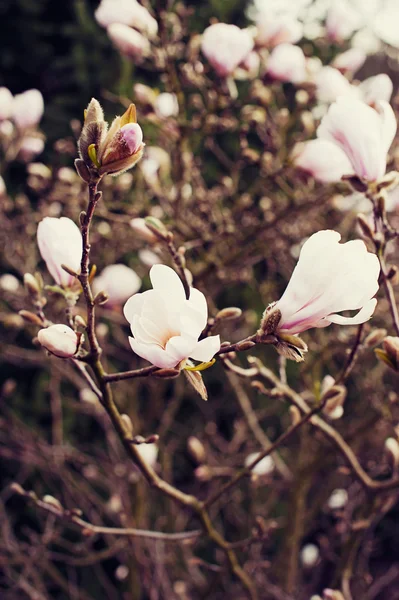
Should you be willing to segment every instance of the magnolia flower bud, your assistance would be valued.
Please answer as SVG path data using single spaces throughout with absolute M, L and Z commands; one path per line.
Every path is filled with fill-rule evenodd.
M 274 48 L 269 57 L 267 64 L 267 72 L 270 77 L 279 81 L 285 82 L 300 83 L 306 80 L 306 59 L 301 48 L 287 43 L 283 43 Z
M 227 77 L 232 74 L 235 70 L 246 58 L 253 48 L 254 44 L 254 40 L 248 30 L 242 30 L 235 25 L 220 23 L 216 23 L 205 29 L 202 37 L 201 50 L 217 73 L 222 77 Z
M 399 337 L 387 336 L 383 342 L 383 349 L 377 349 L 374 351 L 379 359 L 382 361 L 395 371 L 399 373 Z
M 38 339 L 41 345 L 53 354 L 61 358 L 70 358 L 74 356 L 78 350 L 80 339 L 80 335 L 75 332 L 68 326 L 61 324 L 57 324 L 41 330 L 38 333 Z
M 370 348 L 372 348 L 382 343 L 384 339 L 387 335 L 387 330 L 380 328 L 382 329 L 376 329 L 369 334 L 365 339 L 363 343 L 365 347 Z
M 172 117 L 176 117 L 179 111 L 179 107 L 177 97 L 175 94 L 169 93 L 161 93 L 156 97 L 154 105 L 155 112 L 158 117 L 166 119 Z
M 79 229 L 73 221 L 65 217 L 57 218 L 47 217 L 39 223 L 37 234 L 37 240 L 41 256 L 45 261 L 48 269 L 57 284 L 65 288 L 73 287 L 76 283 L 76 279 L 61 267 L 65 265 L 74 271 L 79 273 L 82 254 L 82 237 Z
M 235 319 L 239 318 L 242 314 L 242 310 L 240 308 L 234 307 L 228 307 L 221 310 L 217 313 L 215 318 L 218 320 L 228 320 Z
M 204 446 L 198 438 L 194 436 L 190 436 L 187 442 L 188 450 L 191 455 L 195 461 L 199 464 L 205 462 L 206 458 L 206 451 Z
M 327 502 L 328 506 L 331 510 L 338 510 L 344 508 L 348 501 L 348 492 L 344 489 L 335 489 L 331 494 Z
M 302 548 L 300 552 L 300 559 L 302 564 L 304 568 L 308 568 L 309 569 L 315 566 L 319 560 L 320 554 L 319 547 L 314 544 L 309 543 Z
M 258 476 L 263 476 L 270 475 L 274 471 L 275 465 L 273 458 L 269 455 L 267 455 L 256 464 L 251 471 L 254 474 Z M 260 452 L 256 452 L 248 455 L 245 460 L 245 466 L 247 467 L 255 460 L 260 456 Z
M 144 443 L 136 446 L 136 448 L 143 460 L 150 464 L 151 467 L 154 467 L 157 461 L 158 455 L 158 446 L 154 443 Z
M 39 294 L 40 290 L 40 288 L 37 280 L 32 274 L 28 273 L 26 273 L 23 278 L 25 287 L 31 296 L 35 297 Z
M 393 469 L 396 471 L 399 465 L 399 444 L 398 442 L 395 438 L 391 437 L 386 439 L 384 446 L 385 446 L 385 451 L 391 456 L 393 463 Z
M 109 306 L 122 305 L 131 296 L 137 292 L 141 286 L 141 280 L 135 272 L 124 264 L 116 264 L 114 265 L 108 265 L 99 276 L 94 279 L 92 286 L 94 294 L 105 292 Z
M 39 123 L 44 111 L 44 104 L 43 97 L 39 90 L 32 89 L 15 96 L 13 104 L 13 119 L 16 125 L 20 129 L 26 129 L 34 127 Z

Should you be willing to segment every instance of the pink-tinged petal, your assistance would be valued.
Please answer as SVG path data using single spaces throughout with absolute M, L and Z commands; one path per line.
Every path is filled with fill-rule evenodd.
M 369 320 L 373 314 L 375 310 L 378 301 L 374 298 L 369 300 L 355 316 L 351 317 L 345 317 L 341 315 L 336 314 L 330 315 L 326 318 L 327 321 L 341 325 L 356 325 L 361 324 Z
M 330 103 L 336 100 L 340 96 L 351 96 L 356 97 L 360 95 L 358 88 L 352 86 L 349 82 L 339 70 L 330 66 L 323 66 L 313 79 L 316 86 L 316 94 L 319 101 L 323 103 Z
M 354 73 L 360 69 L 363 65 L 367 58 L 367 54 L 360 48 L 350 48 L 350 49 L 336 56 L 332 64 L 332 66 L 344 72 L 350 71 L 350 72 Z
M 277 80 L 285 82 L 300 83 L 306 80 L 307 76 L 306 69 L 306 58 L 301 48 L 288 43 L 284 43 L 275 47 L 268 58 L 267 67 L 267 72 L 269 76 Z
M 392 81 L 388 75 L 384 73 L 368 78 L 362 82 L 359 86 L 363 101 L 369 105 L 374 106 L 383 101 L 388 102 L 390 101 L 393 91 L 393 85 Z
M 185 301 L 186 299 L 183 285 L 179 277 L 175 271 L 166 265 L 154 265 L 150 271 L 150 279 L 154 289 L 166 295 L 168 299 L 168 303 L 172 303 L 175 302 L 179 304 Z
M 47 217 L 39 223 L 37 234 L 37 240 L 41 256 L 45 261 L 48 269 L 56 282 L 60 285 L 66 287 L 70 286 L 75 280 L 72 276 L 62 269 L 61 265 L 64 264 L 76 272 L 80 272 L 80 265 L 82 254 L 82 237 L 79 229 L 73 221 L 65 217 L 57 218 Z
M 205 338 L 197 343 L 195 349 L 191 352 L 190 357 L 197 361 L 206 362 L 210 361 L 219 350 L 220 348 L 220 336 L 216 335 Z
M 296 145 L 293 152 L 293 161 L 296 167 L 300 168 L 309 173 L 317 180 L 323 182 L 339 182 L 344 175 L 351 175 L 355 173 L 349 160 L 344 151 L 333 143 L 323 139 L 316 139 Z
M 38 333 L 38 339 L 41 345 L 53 354 L 61 358 L 69 358 L 75 355 L 78 347 L 79 339 L 78 334 L 69 327 L 63 324 L 57 324 L 41 330 Z
M 376 109 L 380 115 L 382 123 L 382 143 L 385 153 L 388 153 L 389 150 L 397 131 L 397 124 L 395 114 L 392 108 L 389 103 L 385 101 L 381 101 L 376 105 Z
M 132 349 L 136 354 L 160 368 L 171 368 L 175 367 L 177 363 L 173 357 L 172 357 L 162 348 L 153 344 L 146 344 L 139 342 L 133 338 L 129 336 L 129 341 Z

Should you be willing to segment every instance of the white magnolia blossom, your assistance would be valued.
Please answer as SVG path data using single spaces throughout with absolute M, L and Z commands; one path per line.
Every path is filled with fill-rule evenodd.
M 282 316 L 275 331 L 291 334 L 298 334 L 314 327 L 325 327 L 333 323 L 341 325 L 355 325 L 366 322 L 374 312 L 377 300 L 373 297 L 378 290 L 378 278 L 380 270 L 378 258 L 373 254 L 369 253 L 363 241 L 357 240 L 340 244 L 340 233 L 330 230 L 324 230 L 312 235 L 303 245 L 298 261 L 285 292 L 274 308 L 279 310 Z M 348 310 L 360 310 L 354 317 L 345 317 L 337 313 Z
M 143 459 L 153 468 L 155 467 L 157 461 L 159 449 L 156 443 L 143 443 L 136 446 L 137 450 Z
M 137 293 L 141 286 L 141 279 L 132 269 L 122 264 L 113 264 L 106 267 L 99 276 L 94 279 L 92 287 L 95 294 L 101 291 L 105 292 L 109 296 L 108 305 L 110 306 L 121 305 L 134 294 Z
M 168 118 L 177 116 L 179 111 L 179 107 L 177 98 L 176 94 L 165 92 L 159 94 L 156 98 L 154 105 L 154 109 L 156 114 L 159 118 Z
M 59 218 L 45 217 L 39 224 L 37 232 L 37 239 L 40 253 L 45 262 L 50 273 L 59 286 L 66 287 L 70 287 L 76 282 L 75 278 L 64 270 L 61 265 L 65 265 L 74 271 L 79 272 L 82 255 L 82 239 L 80 230 L 77 226 L 71 219 L 64 217 Z
M 53 354 L 61 358 L 69 358 L 75 355 L 77 351 L 79 343 L 79 336 L 69 327 L 63 324 L 56 324 L 40 330 L 37 337 L 41 345 Z
M 303 25 L 293 15 L 286 13 L 276 14 L 273 10 L 268 10 L 266 6 L 263 10 L 259 11 L 255 19 L 257 28 L 256 43 L 260 46 L 274 47 L 281 43 L 290 43 L 294 44 L 300 40 L 303 34 Z
M 311 568 L 315 566 L 319 560 L 320 554 L 319 547 L 314 544 L 311 543 L 304 545 L 300 552 L 300 560 L 302 564 L 305 568 Z
M 13 112 L 12 116 L 14 121 L 18 128 L 22 130 L 31 128 L 37 125 L 41 119 L 44 111 L 44 102 L 43 97 L 40 91 L 36 89 L 30 89 L 14 97 L 13 108 Z
M 145 7 L 135 0 L 102 0 L 95 13 L 95 18 L 100 25 L 106 28 L 115 23 L 122 24 L 133 27 L 138 30 L 152 37 L 157 34 L 158 26 L 157 22 Z
M 360 48 L 354 47 L 336 56 L 332 62 L 332 66 L 339 70 L 343 72 L 349 72 L 354 73 L 360 69 L 366 61 L 367 55 L 365 51 Z
M 356 174 L 360 178 L 370 182 L 380 179 L 385 173 L 388 152 L 396 133 L 397 125 L 394 113 L 390 105 L 386 102 L 379 102 L 375 110 L 360 100 L 347 97 L 341 97 L 331 105 L 327 113 L 323 118 L 317 132 L 318 138 L 328 141 L 342 151 L 350 161 L 352 168 L 350 172 L 343 172 L 342 175 Z
M 389 102 L 393 92 L 393 84 L 391 79 L 387 74 L 383 73 L 372 77 L 369 77 L 360 84 L 358 89 L 360 90 L 363 101 L 371 106 L 373 106 L 382 101 Z
M 150 43 L 144 35 L 127 25 L 120 23 L 113 23 L 107 27 L 107 33 L 114 46 L 124 55 L 129 58 L 136 59 L 140 59 L 150 53 Z
M 222 77 L 226 77 L 233 74 L 235 70 L 247 57 L 254 47 L 254 41 L 249 29 L 241 29 L 235 25 L 221 23 L 217 23 L 206 28 L 202 36 L 201 49 L 203 53 L 217 73 Z
M 321 139 L 309 140 L 311 141 L 296 144 L 293 150 L 292 159 L 296 167 L 300 168 L 309 173 L 317 180 L 323 182 L 336 182 L 340 180 L 343 174 L 348 174 L 353 172 L 352 166 L 348 157 L 338 147 L 326 140 Z
M 316 86 L 316 95 L 319 102 L 328 104 L 333 102 L 340 96 L 347 96 L 358 97 L 360 94 L 359 89 L 351 84 L 339 70 L 331 66 L 323 66 L 318 72 L 314 78 L 314 82 Z
M 362 20 L 357 9 L 356 11 L 348 0 L 334 0 L 331 4 L 327 14 L 326 27 L 328 36 L 334 41 L 340 42 L 347 39 L 360 27 Z
M 198 342 L 198 338 L 206 325 L 208 312 L 205 296 L 195 288 L 190 288 L 190 295 L 187 301 L 182 282 L 176 273 L 171 268 L 164 265 L 154 265 L 150 271 L 150 277 L 153 289 L 135 295 L 127 301 L 124 307 L 124 314 L 131 327 L 133 337 L 129 338 L 132 349 L 137 354 L 160 368 L 173 368 L 189 358 L 205 362 L 210 361 L 220 347 L 220 335 L 208 337 Z
M 275 47 L 268 58 L 267 67 L 267 72 L 269 76 L 276 80 L 284 82 L 301 83 L 307 79 L 307 64 L 305 55 L 300 47 L 287 43 L 282 43 Z

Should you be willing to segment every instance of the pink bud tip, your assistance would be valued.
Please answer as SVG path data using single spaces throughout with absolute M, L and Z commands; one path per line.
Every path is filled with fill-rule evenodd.
M 141 127 L 136 123 L 130 123 L 125 125 L 120 129 L 120 133 L 123 140 L 126 144 L 129 150 L 129 153 L 133 155 L 139 150 L 142 144 L 143 139 L 143 135 Z

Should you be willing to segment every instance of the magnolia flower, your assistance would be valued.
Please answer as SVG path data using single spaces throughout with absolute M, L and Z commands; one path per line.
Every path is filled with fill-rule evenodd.
M 23 137 L 19 150 L 19 156 L 24 162 L 29 162 L 38 155 L 42 153 L 44 149 L 45 144 L 43 138 L 36 136 L 32 136 L 28 135 Z
M 13 112 L 13 107 L 14 99 L 12 93 L 5 87 L 0 87 L 0 121 L 8 119 L 12 116 Z
M 359 86 L 363 101 L 373 107 L 382 101 L 389 102 L 393 92 L 393 84 L 391 79 L 387 74 L 384 73 L 368 78 L 362 82 Z
M 154 146 L 146 147 L 145 154 L 140 164 L 140 168 L 148 185 L 153 186 L 159 185 L 159 178 L 168 174 L 169 174 L 171 167 L 171 162 L 169 154 L 161 147 Z
M 95 18 L 100 25 L 106 28 L 115 23 L 122 24 L 133 27 L 152 37 L 156 35 L 158 28 L 157 22 L 150 14 L 147 9 L 135 0 L 102 0 L 95 13 Z
M 34 127 L 39 123 L 44 111 L 44 104 L 43 97 L 39 90 L 31 89 L 14 97 L 13 108 L 13 119 L 16 125 L 20 129 L 26 129 Z
M 174 368 L 190 357 L 196 360 L 208 362 L 220 348 L 220 335 L 208 337 L 200 341 L 197 341 L 207 322 L 207 310 L 206 299 L 202 293 L 194 288 L 190 288 L 190 295 L 187 301 L 182 282 L 176 273 L 170 268 L 164 265 L 154 265 L 150 271 L 150 278 L 154 289 L 137 294 L 128 300 L 124 307 L 124 315 L 130 324 L 133 337 L 128 338 L 132 348 L 135 353 L 161 368 Z
M 40 253 L 45 262 L 50 273 L 59 286 L 66 288 L 72 287 L 76 280 L 73 276 L 64 271 L 61 265 L 65 265 L 74 271 L 79 272 L 82 255 L 82 239 L 80 230 L 71 219 L 64 217 L 59 218 L 45 217 L 39 224 L 37 232 L 37 239 Z
M 363 241 L 357 240 L 339 244 L 340 233 L 330 230 L 324 230 L 312 235 L 303 245 L 298 262 L 283 296 L 270 308 L 273 313 L 279 312 L 281 316 L 274 331 L 278 333 L 298 334 L 314 327 L 325 327 L 333 323 L 341 325 L 354 325 L 366 322 L 373 314 L 377 301 L 373 297 L 378 289 L 378 278 L 380 270 L 378 258 L 373 254 L 369 253 Z M 337 314 L 343 310 L 359 310 L 354 317 L 347 317 Z
M 97 100 L 93 98 L 85 111 L 85 120 L 81 135 L 78 142 L 80 157 L 75 163 L 78 172 L 85 178 L 84 170 L 82 170 L 82 165 L 97 178 L 105 174 L 119 175 L 136 164 L 142 156 L 144 147 L 141 127 L 137 124 L 135 104 L 131 104 L 124 114 L 115 118 L 109 128 L 105 121 L 102 109 Z
M 159 94 L 156 98 L 154 104 L 154 108 L 156 115 L 160 118 L 165 118 L 174 117 L 178 115 L 179 109 L 178 101 L 176 95 L 171 93 L 164 92 Z
M 326 66 L 321 68 L 314 78 L 314 82 L 316 86 L 316 94 L 319 101 L 323 103 L 332 103 L 340 96 L 351 96 L 355 97 L 359 95 L 359 89 L 349 83 L 349 82 L 339 70 L 330 66 Z
M 133 218 L 130 222 L 130 226 L 133 230 L 137 237 L 147 242 L 151 243 L 155 243 L 158 239 L 156 236 L 147 226 L 144 218 Z
M 320 554 L 319 548 L 314 544 L 311 543 L 304 545 L 300 552 L 300 560 L 304 568 L 308 568 L 309 569 L 315 566 L 319 560 Z
M 158 454 L 159 450 L 157 445 L 154 443 L 143 443 L 136 446 L 137 451 L 138 451 L 144 461 L 145 460 L 153 469 L 157 462 Z
M 259 12 L 256 21 L 257 30 L 256 41 L 258 46 L 274 47 L 281 43 L 290 43 L 294 44 L 300 40 L 303 34 L 303 26 L 295 17 L 289 14 L 276 14 L 272 11 L 264 10 Z
M 139 59 L 150 54 L 150 43 L 147 38 L 137 31 L 127 25 L 120 23 L 113 23 L 107 27 L 107 33 L 116 48 L 124 55 L 129 58 L 135 59 Z
M 205 29 L 202 37 L 201 48 L 202 52 L 215 70 L 221 77 L 226 77 L 232 74 L 242 61 L 243 62 L 254 46 L 254 41 L 249 31 L 230 24 L 218 23 L 212 25 Z
M 41 330 L 38 333 L 38 339 L 41 345 L 53 354 L 61 358 L 68 358 L 72 357 L 76 354 L 81 336 L 74 331 L 69 327 L 63 324 L 57 324 Z
M 323 182 L 338 182 L 344 174 L 350 174 L 354 172 L 350 161 L 346 154 L 342 152 L 340 148 L 323 139 L 316 139 L 306 142 L 296 144 L 292 154 L 292 160 L 296 167 L 300 168 L 309 173 L 317 180 Z
M 342 175 L 356 174 L 360 178 L 370 182 L 380 179 L 385 173 L 386 169 L 387 154 L 396 132 L 397 125 L 394 113 L 390 105 L 386 102 L 380 102 L 375 110 L 359 100 L 347 97 L 341 97 L 331 105 L 327 113 L 323 118 L 317 132 L 318 138 L 328 141 L 342 151 L 350 161 L 353 173 L 343 172 Z
M 349 498 L 348 493 L 345 489 L 339 488 L 333 490 L 327 502 L 328 507 L 332 510 L 338 510 L 343 508 L 347 503 Z
M 326 23 L 327 34 L 331 40 L 339 42 L 350 38 L 354 31 L 359 28 L 361 21 L 359 14 L 350 4 L 347 0 L 336 0 L 331 3 L 327 16 Z
M 331 65 L 342 72 L 349 72 L 354 73 L 358 71 L 363 65 L 368 55 L 360 48 L 351 48 L 346 51 L 336 56 Z
M 287 43 L 283 43 L 274 48 L 268 59 L 267 66 L 267 71 L 268 75 L 277 80 L 285 82 L 300 83 L 306 80 L 307 76 L 306 69 L 306 59 L 301 48 Z
M 141 279 L 134 271 L 125 265 L 121 264 L 114 264 L 106 267 L 99 276 L 94 279 L 92 287 L 95 294 L 102 291 L 106 293 L 108 297 L 108 305 L 122 305 L 131 296 L 137 292 L 141 286 Z

